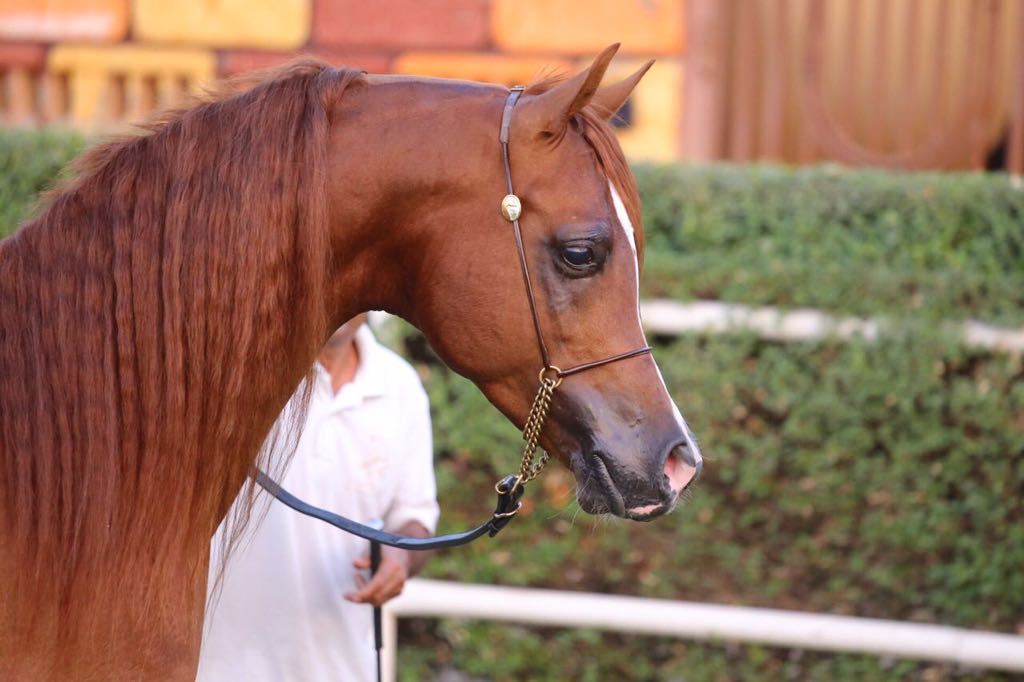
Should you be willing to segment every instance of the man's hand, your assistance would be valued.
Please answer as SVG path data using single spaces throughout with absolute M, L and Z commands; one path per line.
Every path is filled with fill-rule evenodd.
M 358 590 L 343 595 L 345 599 L 355 603 L 366 603 L 379 606 L 402 593 L 406 579 L 419 572 L 432 552 L 426 551 L 411 552 L 384 545 L 381 548 L 381 561 L 376 573 L 369 582 L 358 572 L 370 569 L 370 558 L 368 554 L 353 562 L 353 566 L 357 571 L 355 578 Z M 398 534 L 421 538 L 430 536 L 429 531 L 417 522 L 409 522 L 398 528 Z
M 344 594 L 344 598 L 355 603 L 365 603 L 380 606 L 401 593 L 409 574 L 409 561 L 408 552 L 384 545 L 381 549 L 381 560 L 377 571 L 368 582 L 359 571 L 369 570 L 371 564 L 369 554 L 361 557 L 353 562 L 353 566 L 357 571 L 355 578 L 358 590 Z

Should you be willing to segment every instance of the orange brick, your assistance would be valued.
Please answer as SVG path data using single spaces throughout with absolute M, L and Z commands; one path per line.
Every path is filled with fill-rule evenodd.
M 314 13 L 313 42 L 318 45 L 402 49 L 431 48 L 464 49 L 485 46 L 487 39 L 487 4 L 485 0 L 316 0 Z
M 133 26 L 135 36 L 147 41 L 221 47 L 250 47 L 268 49 L 295 49 L 305 44 L 309 36 L 312 8 L 309 0 L 133 0 Z
M 232 75 L 254 70 L 274 67 L 285 63 L 301 55 L 307 55 L 321 59 L 335 66 L 344 66 L 361 69 L 371 73 L 388 73 L 390 66 L 390 56 L 372 52 L 338 51 L 327 48 L 320 48 L 301 52 L 233 51 L 222 53 L 220 61 L 220 72 L 224 75 Z
M 41 45 L 24 43 L 0 43 L 0 69 L 18 67 L 38 71 L 42 69 L 45 59 L 44 49 Z
M 17 0 L 4 0 L 0 7 L 0 39 L 53 41 L 60 40 L 96 40 L 111 41 L 123 39 L 126 35 L 128 22 L 128 0 Z
M 624 54 L 677 54 L 684 50 L 684 0 L 494 0 L 492 5 L 491 26 L 495 44 L 506 49 L 524 51 L 563 52 L 582 54 L 595 53 L 610 44 L 620 42 Z
M 572 63 L 562 60 L 536 57 L 506 56 L 487 53 L 459 53 L 414 52 L 400 55 L 392 66 L 395 73 L 500 83 L 505 85 L 526 84 L 539 74 L 555 71 L 571 72 L 573 67 Z

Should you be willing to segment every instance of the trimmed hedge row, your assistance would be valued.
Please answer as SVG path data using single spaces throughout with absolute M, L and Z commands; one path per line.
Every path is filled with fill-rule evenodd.
M 784 306 L 808 306 L 855 314 L 917 315 L 932 318 L 976 318 L 1009 325 L 1024 324 L 1024 192 L 1004 175 L 966 174 L 902 174 L 829 168 L 642 166 L 635 169 L 643 201 L 649 247 L 644 278 L 644 295 L 681 299 L 702 298 Z
M 967 349 L 936 330 L 935 320 L 972 317 L 1003 324 L 1024 324 L 1024 196 L 1001 175 L 907 175 L 827 169 L 641 167 L 637 170 L 648 228 L 645 294 L 781 305 L 808 305 L 851 314 L 893 314 L 908 320 L 899 333 L 873 345 L 862 341 L 781 344 L 743 335 L 653 340 L 665 380 L 700 438 L 708 458 L 704 476 L 691 500 L 670 518 L 646 525 L 585 516 L 572 501 L 573 480 L 563 468 L 554 465 L 530 488 L 524 514 L 495 541 L 435 555 L 426 574 L 447 579 L 544 586 L 911 619 L 1024 632 L 1024 369 L 1020 358 Z M 403 623 L 402 678 L 420 679 L 448 666 L 494 679 L 958 679 L 1004 680 L 1010 677 L 904 662 L 597 634 L 589 631 L 556 632 L 446 621 Z M 432 399 L 444 530 L 462 529 L 490 512 L 493 480 L 516 466 L 520 437 L 469 383 L 443 369 L 415 331 L 401 323 L 391 340 L 417 364 Z M 0 235 L 81 142 L 75 138 L 46 134 L 0 134 Z

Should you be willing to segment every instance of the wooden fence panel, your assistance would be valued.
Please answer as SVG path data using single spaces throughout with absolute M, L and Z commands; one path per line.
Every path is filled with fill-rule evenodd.
M 701 0 L 691 0 L 691 26 L 718 24 L 721 41 L 691 41 L 691 75 L 686 94 L 687 120 L 706 121 L 710 115 L 693 110 L 713 103 L 723 123 L 716 149 L 683 141 L 686 154 L 701 146 L 699 158 L 736 161 L 773 160 L 797 163 L 832 160 L 850 164 L 903 168 L 984 168 L 991 154 L 1005 146 L 1008 167 L 1019 170 L 1024 161 L 1024 104 L 1021 100 L 1024 3 L 1002 0 L 726 0 L 710 5 Z M 708 84 L 707 63 L 717 64 L 724 82 Z M 701 133 L 692 126 L 686 126 L 687 136 Z

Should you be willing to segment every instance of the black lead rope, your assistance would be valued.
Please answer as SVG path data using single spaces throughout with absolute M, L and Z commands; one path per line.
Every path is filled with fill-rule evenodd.
M 525 488 L 513 474 L 503 478 L 495 487 L 498 497 L 494 512 L 486 522 L 471 530 L 465 532 L 427 538 L 406 537 L 373 528 L 303 501 L 286 490 L 262 471 L 257 469 L 256 482 L 276 499 L 296 511 L 329 524 L 344 531 L 370 541 L 406 550 L 423 551 L 464 545 L 486 534 L 493 537 L 510 522 L 523 504 L 520 500 Z
M 276 499 L 295 511 L 327 523 L 343 531 L 370 541 L 371 575 L 377 573 L 381 558 L 381 544 L 406 550 L 421 551 L 464 545 L 486 534 L 493 537 L 509 523 L 522 506 L 521 498 L 526 487 L 517 475 L 506 476 L 494 486 L 499 498 L 490 520 L 469 531 L 428 538 L 419 538 L 402 536 L 374 528 L 310 504 L 294 496 L 261 470 L 257 469 L 255 480 L 266 491 Z M 374 638 L 377 666 L 377 681 L 381 682 L 382 616 L 381 606 L 374 606 L 373 616 Z
M 373 612 L 374 640 L 376 657 L 377 682 L 382 682 L 382 676 L 381 653 L 383 643 L 382 630 L 382 607 L 374 605 Z M 371 564 L 370 568 L 371 576 L 376 574 L 379 568 L 381 560 L 381 543 L 374 541 L 370 541 L 371 549 L 370 554 Z

